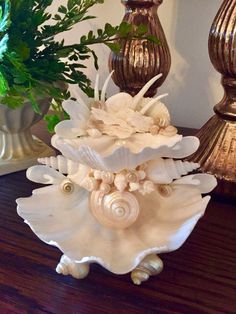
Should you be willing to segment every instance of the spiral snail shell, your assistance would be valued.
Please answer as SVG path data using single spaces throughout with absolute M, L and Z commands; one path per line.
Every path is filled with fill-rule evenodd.
M 59 274 L 66 275 L 70 275 L 75 278 L 78 279 L 82 279 L 86 277 L 88 275 L 89 271 L 89 264 L 83 263 L 77 263 L 68 258 L 67 256 L 63 255 L 61 258 L 60 263 L 58 264 L 56 268 L 56 272 Z
M 65 180 L 67 181 L 63 181 L 61 184 L 61 189 L 64 194 L 72 194 L 74 190 L 74 184 L 69 180 Z
M 173 191 L 173 187 L 169 186 L 171 185 L 165 184 L 167 185 L 159 185 L 157 188 L 158 191 L 161 196 L 166 197 L 170 197 Z
M 109 194 L 105 194 L 104 192 L 99 191 L 95 191 L 91 193 L 90 204 L 91 211 L 93 215 L 101 225 L 105 226 L 110 228 L 123 229 L 130 227 L 137 219 L 139 214 L 140 209 L 139 204 L 135 196 L 128 192 L 122 192 L 116 191 Z
M 127 181 L 130 183 L 137 183 L 139 180 L 139 175 L 137 171 L 129 171 L 126 176 Z
M 143 282 L 148 280 L 150 276 L 158 275 L 163 269 L 163 263 L 161 259 L 156 255 L 155 254 L 151 254 L 151 255 L 146 256 L 137 267 L 133 270 L 131 274 L 131 278 L 134 284 L 139 285 Z
M 108 194 L 111 190 L 111 186 L 109 184 L 105 183 L 101 183 L 100 186 L 100 191 L 105 192 L 103 193 Z

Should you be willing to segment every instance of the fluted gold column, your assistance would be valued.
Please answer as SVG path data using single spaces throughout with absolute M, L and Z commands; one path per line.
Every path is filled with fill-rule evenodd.
M 222 74 L 222 83 L 225 92 L 223 98 L 214 108 L 216 115 L 211 118 L 201 129 L 197 134 L 201 143 L 199 150 L 188 159 L 200 163 L 202 171 L 214 174 L 217 178 L 219 183 L 216 192 L 224 196 L 236 198 L 236 0 L 224 0 L 214 20 L 210 31 L 209 40 L 209 53 L 211 61 L 217 71 Z
M 120 0 L 124 5 L 126 10 L 125 15 L 123 20 L 131 24 L 136 25 L 145 24 L 148 28 L 148 32 L 160 39 L 160 45 L 155 44 L 146 40 L 140 39 L 127 40 L 123 42 L 121 53 L 117 54 L 111 53 L 109 63 L 110 70 L 114 70 L 113 79 L 116 85 L 119 86 L 120 90 L 127 92 L 134 96 L 151 78 L 160 73 L 163 74 L 162 78 L 151 87 L 146 95 L 151 97 L 155 95 L 159 86 L 161 86 L 169 72 L 171 63 L 170 53 L 164 32 L 157 14 L 157 9 L 164 0 Z

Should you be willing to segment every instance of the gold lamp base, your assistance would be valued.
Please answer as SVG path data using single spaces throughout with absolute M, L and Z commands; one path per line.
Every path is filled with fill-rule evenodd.
M 201 171 L 215 175 L 218 180 L 218 185 L 214 192 L 218 195 L 227 197 L 228 198 L 236 198 L 236 121 L 226 120 L 215 114 L 200 130 L 196 135 L 199 139 L 201 144 L 199 150 L 187 159 L 199 163 L 201 167 Z

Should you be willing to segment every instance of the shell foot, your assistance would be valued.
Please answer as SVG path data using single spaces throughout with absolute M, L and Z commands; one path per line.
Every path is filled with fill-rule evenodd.
M 148 280 L 150 276 L 154 276 L 159 274 L 163 269 L 163 263 L 161 259 L 156 255 L 155 254 L 151 254 L 151 255 L 146 256 L 138 266 L 133 270 L 131 274 L 131 278 L 134 284 L 137 285 L 141 285 L 143 281 L 144 282 Z
M 56 268 L 56 272 L 59 274 L 66 275 L 70 275 L 75 278 L 78 279 L 82 279 L 86 277 L 88 275 L 89 271 L 89 264 L 85 263 L 77 263 L 68 258 L 67 256 L 63 255 L 61 258 L 60 262 L 57 266 Z

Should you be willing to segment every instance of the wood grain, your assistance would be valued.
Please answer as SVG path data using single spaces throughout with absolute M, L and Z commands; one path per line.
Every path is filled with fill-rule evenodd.
M 197 225 L 187 242 L 178 251 L 162 255 L 165 266 L 165 270 L 158 277 L 152 278 L 140 287 L 132 286 L 129 275 L 121 276 L 113 275 L 97 265 L 93 265 L 89 276 L 84 280 L 79 281 L 72 278 L 58 275 L 54 270 L 61 255 L 59 251 L 41 242 L 17 214 L 16 209 L 15 199 L 24 196 L 29 196 L 36 185 L 26 180 L 24 171 L 0 177 L 0 313 L 80 313 L 183 313 L 236 313 L 236 204 L 212 200 L 204 216 Z M 41 137 L 49 139 L 41 124 L 35 130 Z

